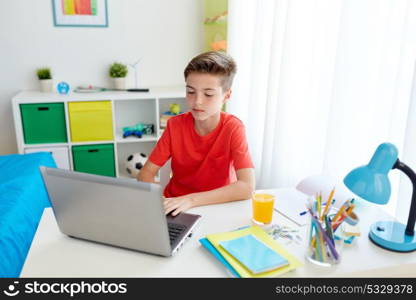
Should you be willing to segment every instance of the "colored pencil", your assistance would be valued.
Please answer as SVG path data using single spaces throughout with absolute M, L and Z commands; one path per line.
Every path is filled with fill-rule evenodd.
M 331 203 L 332 205 L 332 199 L 335 192 L 335 187 L 334 187 L 331 192 L 326 203 L 326 205 L 324 209 L 323 215 L 321 217 L 321 221 L 323 221 L 324 216 L 328 213 L 330 205 Z
M 341 207 L 338 212 L 332 220 L 332 222 L 337 222 L 338 219 L 345 210 L 346 209 L 350 206 L 350 203 L 348 199 Z
M 337 260 L 339 257 L 339 256 L 335 248 L 335 244 L 334 243 L 329 237 L 323 229 L 320 223 L 316 220 L 317 225 L 320 230 L 320 231 L 322 235 L 323 239 L 325 239 L 327 245 L 333 257 Z

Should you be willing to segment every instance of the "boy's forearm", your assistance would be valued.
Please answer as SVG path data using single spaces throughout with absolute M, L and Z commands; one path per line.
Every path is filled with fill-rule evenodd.
M 144 172 L 140 171 L 137 177 L 138 182 L 139 181 L 153 183 L 158 183 L 155 180 L 155 176 L 147 172 Z
M 243 181 L 237 181 L 231 184 L 214 190 L 204 192 L 196 193 L 194 194 L 193 201 L 194 201 L 193 206 L 197 206 L 227 202 L 241 200 L 250 199 L 254 190 L 254 185 L 250 184 Z

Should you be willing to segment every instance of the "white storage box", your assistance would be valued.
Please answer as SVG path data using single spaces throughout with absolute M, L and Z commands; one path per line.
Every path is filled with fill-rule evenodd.
M 48 148 L 25 148 L 25 153 L 44 152 L 50 152 L 52 155 L 55 161 L 58 168 L 70 170 L 68 147 L 50 147 Z

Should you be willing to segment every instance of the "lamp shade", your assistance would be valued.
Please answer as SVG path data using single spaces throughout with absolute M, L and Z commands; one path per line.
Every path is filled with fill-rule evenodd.
M 388 172 L 392 169 L 398 158 L 398 150 L 392 143 L 384 143 L 379 145 L 371 159 L 369 164 L 353 169 L 344 179 L 344 184 L 354 193 L 360 197 L 368 201 L 379 204 L 386 204 L 390 198 L 391 190 L 390 182 L 388 176 Z

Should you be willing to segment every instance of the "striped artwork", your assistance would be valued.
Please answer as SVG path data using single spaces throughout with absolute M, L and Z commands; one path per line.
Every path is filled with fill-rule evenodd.
M 62 6 L 63 14 L 66 15 L 90 15 L 92 16 L 97 15 L 97 0 L 61 0 L 62 2 Z

